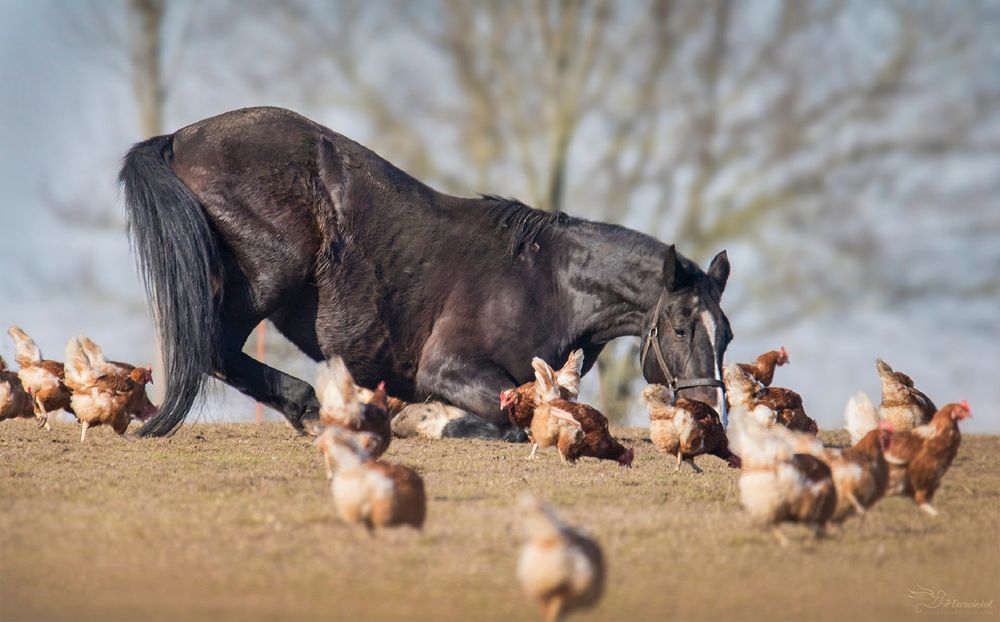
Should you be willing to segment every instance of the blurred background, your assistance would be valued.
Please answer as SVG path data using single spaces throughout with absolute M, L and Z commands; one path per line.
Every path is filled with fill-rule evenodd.
M 289 107 L 372 148 L 418 178 L 447 193 L 512 195 L 535 207 L 625 225 L 672 243 L 703 265 L 725 247 L 734 267 L 723 302 L 736 336 L 726 360 L 743 361 L 783 344 L 792 358 L 775 383 L 797 389 L 822 427 L 840 427 L 844 402 L 859 389 L 878 399 L 876 355 L 907 373 L 939 404 L 968 398 L 975 416 L 963 430 L 1000 433 L 1000 2 L 702 1 L 571 2 L 562 0 L 365 2 L 104 0 L 45 2 L 1 0 L 0 10 L 0 325 L 18 324 L 36 338 L 46 356 L 60 359 L 67 337 L 86 332 L 113 358 L 142 363 L 155 359 L 154 329 L 124 232 L 123 209 L 114 183 L 120 159 L 131 143 L 231 109 L 259 104 Z M 585 396 L 621 422 L 644 426 L 645 412 L 639 403 L 638 338 L 613 343 L 585 381 Z M 219 384 L 197 416 L 210 421 L 254 419 L 254 402 Z M 270 363 L 311 381 L 316 367 L 269 329 L 264 354 Z M 0 352 L 11 362 L 13 346 L 4 336 Z

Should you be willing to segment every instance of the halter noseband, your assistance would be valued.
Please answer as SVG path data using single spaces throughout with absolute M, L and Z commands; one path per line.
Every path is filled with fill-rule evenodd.
M 654 352 L 657 362 L 669 388 L 676 394 L 680 390 L 703 386 L 717 387 L 724 390 L 724 383 L 720 380 L 713 378 L 699 378 L 677 379 L 670 373 L 657 339 L 659 319 L 664 297 L 661 292 L 655 307 L 651 326 L 647 333 L 640 357 L 640 365 L 644 368 L 648 352 L 651 345 Z

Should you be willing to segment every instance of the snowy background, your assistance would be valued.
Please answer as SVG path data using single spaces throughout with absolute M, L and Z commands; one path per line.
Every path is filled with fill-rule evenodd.
M 159 121 L 166 132 L 228 109 L 263 104 L 289 107 L 367 145 L 437 187 L 460 194 L 499 193 L 576 215 L 626 224 L 671 242 L 703 263 L 724 246 L 734 267 L 724 302 L 736 336 L 726 359 L 740 362 L 783 344 L 792 357 L 775 382 L 798 390 L 821 427 L 839 427 L 847 397 L 861 389 L 877 400 L 876 356 L 910 375 L 939 404 L 968 398 L 974 415 L 964 430 L 1000 433 L 1000 72 L 1000 14 L 995 3 L 914 4 L 916 15 L 902 21 L 879 3 L 847 3 L 828 21 L 798 16 L 797 35 L 781 39 L 781 2 L 741 2 L 738 16 L 724 13 L 711 3 L 705 16 L 661 18 L 695 21 L 662 70 L 665 75 L 713 57 L 696 37 L 728 44 L 728 64 L 708 70 L 716 84 L 707 96 L 702 77 L 691 76 L 692 92 L 718 107 L 743 73 L 741 46 L 763 50 L 751 89 L 696 135 L 682 128 L 705 121 L 698 100 L 653 100 L 663 113 L 662 126 L 621 130 L 627 143 L 648 132 L 667 132 L 648 151 L 622 149 L 623 169 L 640 156 L 663 166 L 633 179 L 626 194 L 590 184 L 597 146 L 613 140 L 626 121 L 613 113 L 633 100 L 613 98 L 658 76 L 631 74 L 628 63 L 605 87 L 583 74 L 580 101 L 590 92 L 605 104 L 578 116 L 565 160 L 566 187 L 557 199 L 528 170 L 547 170 L 550 120 L 549 100 L 508 86 L 505 97 L 464 97 L 477 72 L 521 71 L 518 36 L 531 37 L 528 18 L 474 10 L 465 26 L 484 43 L 504 32 L 494 59 L 478 58 L 464 74 L 452 48 L 428 44 L 424 27 L 463 19 L 461 4 L 427 3 L 314 4 L 310 3 L 167 3 L 157 25 L 161 81 L 169 87 L 160 102 Z M 121 154 L 143 136 L 141 86 L 133 50 L 139 2 L 0 2 L 0 326 L 19 325 L 35 338 L 46 356 L 60 359 L 67 337 L 85 332 L 115 358 L 143 364 L 154 357 L 153 329 L 121 222 L 121 205 L 114 183 Z M 785 111 L 772 83 L 779 74 L 802 93 L 868 71 L 903 70 L 877 59 L 904 32 L 906 73 L 865 104 L 830 97 L 831 119 L 803 131 L 775 158 L 787 128 Z M 795 197 L 731 230 L 721 225 L 745 208 L 741 198 L 784 182 L 794 180 Z M 198 416 L 204 420 L 242 420 L 254 417 L 254 403 L 219 384 Z M 295 354 L 270 330 L 267 356 L 283 368 L 311 381 L 315 366 Z M 302 27 L 325 20 L 355 48 L 322 50 L 323 37 Z M 607 18 L 607 41 L 630 47 L 629 12 Z M 842 149 L 811 183 L 797 183 L 798 170 L 829 154 L 823 149 Z M 744 159 L 701 173 L 729 145 L 743 145 Z M 610 389 L 592 372 L 585 381 L 585 398 L 601 403 Z M 646 414 L 633 398 L 619 404 L 629 424 L 642 425 Z M 517 156 L 518 127 L 539 142 Z M 636 343 L 625 343 L 611 351 L 630 365 Z M 665 32 L 639 37 L 656 50 Z M 536 104 L 541 129 L 524 126 Z M 739 135 L 747 117 L 764 128 Z M 942 135 L 908 143 L 915 135 L 939 129 Z M 0 354 L 12 361 L 12 343 L 3 339 Z M 446 30 L 435 35 L 461 50 Z M 506 30 L 481 25 L 509 19 Z M 892 148 L 869 147 L 881 135 Z M 686 81 L 667 77 L 679 92 Z M 545 86 L 563 93 L 567 82 Z M 778 162 L 764 172 L 759 160 Z

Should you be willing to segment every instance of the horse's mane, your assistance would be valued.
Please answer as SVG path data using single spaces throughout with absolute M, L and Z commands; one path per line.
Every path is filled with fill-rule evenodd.
M 547 212 L 530 207 L 515 199 L 491 195 L 481 195 L 483 200 L 488 203 L 488 214 L 497 234 L 507 236 L 508 240 L 507 255 L 512 258 L 517 257 L 536 241 L 539 236 L 554 226 L 570 222 L 571 218 L 562 212 Z

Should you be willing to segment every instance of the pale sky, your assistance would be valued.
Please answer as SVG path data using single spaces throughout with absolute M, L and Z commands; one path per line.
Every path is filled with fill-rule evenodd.
M 120 156 L 138 136 L 131 94 L 125 82 L 69 41 L 60 19 L 61 3 L 0 0 L 0 183 L 0 326 L 18 323 L 36 337 L 46 355 L 59 359 L 68 336 L 87 332 L 117 358 L 148 360 L 153 329 L 144 309 L 132 258 L 123 234 L 66 226 L 48 212 L 42 197 L 99 206 L 117 200 L 114 183 Z M 748 360 L 758 352 L 783 344 L 791 351 L 792 365 L 778 377 L 784 385 L 801 391 L 812 414 L 823 427 L 839 427 L 843 405 L 855 390 L 865 390 L 877 400 L 877 381 L 872 362 L 877 355 L 912 375 L 939 404 L 968 398 L 975 413 L 968 430 L 1000 432 L 1000 312 L 988 302 L 955 306 L 959 314 L 953 321 L 941 322 L 940 314 L 915 305 L 889 313 L 870 306 L 836 312 L 766 335 L 740 338 L 742 317 L 731 317 L 737 336 L 727 360 Z M 200 92 L 187 86 L 180 101 L 171 100 L 167 122 L 170 129 L 228 109 L 257 104 L 284 105 L 304 110 L 286 93 L 255 94 L 223 80 Z M 344 134 L 363 141 L 363 130 L 350 115 L 327 110 L 316 119 Z M 208 418 L 226 418 L 218 410 L 252 411 L 245 401 L 228 401 Z M 740 251 L 735 248 L 733 279 L 753 278 L 740 269 Z M 303 361 L 295 370 L 311 382 L 311 365 Z M 939 266 L 948 271 L 948 254 L 962 249 L 943 249 Z M 0 338 L 0 354 L 11 356 L 10 342 Z M 643 424 L 641 409 L 632 414 L 632 424 Z M 983 269 L 997 268 L 988 257 Z M 587 381 L 594 391 L 593 374 Z M 136 301 L 122 305 L 120 298 Z

